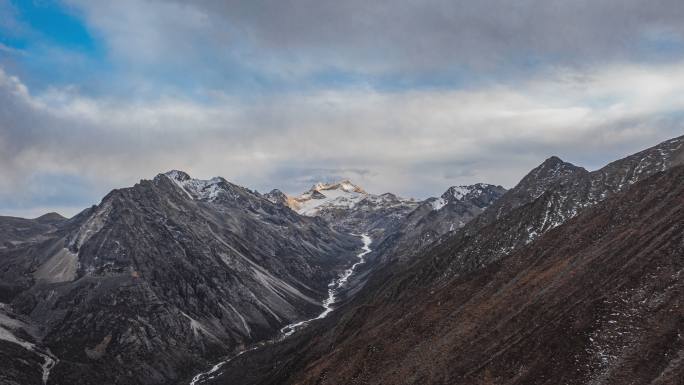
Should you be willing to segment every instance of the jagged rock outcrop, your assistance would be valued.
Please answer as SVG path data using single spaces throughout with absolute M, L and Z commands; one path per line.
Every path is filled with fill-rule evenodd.
M 277 189 L 273 189 L 272 191 L 266 194 L 264 194 L 264 197 L 273 203 L 288 206 L 290 205 L 290 200 L 288 196 L 284 193 L 281 191 Z
M 378 253 L 383 261 L 401 260 L 405 262 L 410 261 L 412 257 L 419 254 L 427 246 L 460 229 L 483 212 L 488 207 L 495 203 L 506 191 L 503 187 L 482 183 L 472 185 L 462 186 L 452 186 L 438 198 L 429 198 L 422 202 L 400 222 L 389 230 L 384 238 L 380 239 L 376 248 Z

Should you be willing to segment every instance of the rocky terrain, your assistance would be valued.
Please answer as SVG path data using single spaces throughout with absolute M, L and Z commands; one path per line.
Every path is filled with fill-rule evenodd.
M 188 384 L 274 384 L 684 384 L 682 286 L 684 243 L 684 137 L 677 137 L 591 172 L 551 156 L 509 190 L 489 184 L 450 187 L 441 197 L 417 201 L 388 194 L 372 195 L 349 181 L 317 185 L 296 198 L 276 190 L 263 195 L 220 179 L 198 180 L 176 170 L 108 194 L 101 203 L 68 220 L 53 214 L 35 219 L 0 218 L 0 303 L 0 380 L 10 384 Z M 349 234 L 368 233 L 361 253 L 360 237 Z
M 272 191 L 264 196 L 275 203 L 288 206 L 302 215 L 322 218 L 335 227 L 346 232 L 372 234 L 376 244 L 375 253 L 380 264 L 389 259 L 397 259 L 408 260 L 429 244 L 437 241 L 442 237 L 461 228 L 504 194 L 506 190 L 502 187 L 483 183 L 461 186 L 452 186 L 438 198 L 429 198 L 421 201 L 410 198 L 403 198 L 391 193 L 373 195 L 348 180 L 333 183 L 318 183 L 306 192 L 298 196 L 289 196 L 278 190 Z
M 342 231 L 357 233 L 371 233 L 376 238 L 380 237 L 388 230 L 398 225 L 408 214 L 419 206 L 419 202 L 414 199 L 403 198 L 390 193 L 376 195 L 368 193 L 362 188 L 347 180 L 334 183 L 318 183 L 299 196 L 288 196 L 277 190 L 272 191 L 264 196 L 274 202 L 286 205 L 301 215 L 321 218 Z
M 271 384 L 561 384 L 680 384 L 684 378 L 682 331 L 682 292 L 684 200 L 683 136 L 610 164 L 592 173 L 551 157 L 514 187 L 456 234 L 428 249 L 408 266 L 394 263 L 374 272 L 364 289 L 329 319 L 276 346 L 248 353 L 212 383 Z
M 498 200 L 506 191 L 503 187 L 480 183 L 475 185 L 461 186 L 452 186 L 438 198 L 429 198 L 422 202 L 401 221 L 387 231 L 385 237 L 381 238 L 376 247 L 380 259 L 384 262 L 395 260 L 407 262 L 420 253 L 428 246 L 439 241 L 462 228 L 469 222 L 478 216 L 488 207 Z
M 684 379 L 683 303 L 684 241 L 684 167 L 679 166 L 636 183 L 627 193 L 614 195 L 525 246 L 482 267 L 454 270 L 454 255 L 468 248 L 468 238 L 456 239 L 431 251 L 428 257 L 410 270 L 389 279 L 360 306 L 348 311 L 324 341 L 327 349 L 320 345 L 280 383 L 313 384 L 342 384 L 357 383 L 380 384 L 680 384 Z M 501 232 L 495 225 L 481 230 L 480 239 L 493 239 Z M 542 208 L 531 204 L 531 211 Z
M 255 193 L 219 178 L 206 181 L 192 179 L 185 173 L 173 171 L 139 183 L 133 187 L 112 191 L 97 205 L 66 221 L 59 218 L 28 220 L 2 218 L 3 225 L 15 228 L 18 234 L 6 233 L 6 245 L 0 252 L 3 303 L 26 319 L 25 325 L 3 330 L 5 343 L 15 338 L 35 342 L 46 352 L 48 348 L 60 361 L 50 373 L 49 384 L 164 383 L 185 377 L 219 357 L 239 349 L 242 345 L 272 337 L 284 325 L 320 313 L 330 280 L 351 263 L 361 243 L 357 237 L 337 232 L 320 219 L 304 217 Z M 38 366 L 31 376 L 41 378 Z

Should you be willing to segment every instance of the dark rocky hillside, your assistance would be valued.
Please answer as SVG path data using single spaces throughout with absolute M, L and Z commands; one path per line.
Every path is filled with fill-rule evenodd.
M 27 227 L 20 235 L 4 234 L 11 246 L 0 250 L 0 272 L 3 284 L 3 302 L 26 318 L 41 349 L 49 349 L 60 361 L 50 373 L 50 384 L 161 384 L 183 378 L 216 359 L 249 343 L 272 337 L 284 325 L 320 312 L 329 281 L 350 262 L 360 245 L 358 238 L 336 232 L 319 219 L 302 217 L 285 207 L 273 203 L 248 190 L 218 178 L 207 181 L 194 180 L 182 172 L 171 172 L 128 188 L 112 191 L 97 205 L 68 220 L 56 224 L 17 219 L 7 225 L 16 229 Z
M 469 222 L 485 211 L 488 207 L 496 202 L 506 191 L 503 187 L 482 183 L 465 186 L 452 186 L 438 198 L 429 198 L 424 201 L 401 221 L 390 228 L 378 242 L 375 249 L 379 259 L 384 263 L 396 260 L 403 262 L 408 262 L 430 245 L 451 234 L 461 229 Z
M 680 166 L 641 181 L 626 193 L 616 195 L 546 234 L 535 242 L 499 260 L 468 274 L 445 276 L 453 254 L 469 241 L 463 237 L 433 250 L 428 258 L 408 272 L 392 279 L 364 304 L 348 312 L 326 343 L 327 347 L 288 378 L 288 382 L 302 384 L 625 384 L 680 384 L 684 379 L 684 342 L 681 336 L 684 325 L 684 203 L 684 167 Z M 494 225 L 482 230 L 484 236 L 495 236 L 498 230 Z
M 101 203 L 68 220 L 52 214 L 34 219 L 0 218 L 0 338 L 0 382 L 23 384 L 136 384 L 185 384 L 202 371 L 197 384 L 678 384 L 684 381 L 684 356 L 682 299 L 684 262 L 684 136 L 660 144 L 591 172 L 551 156 L 510 190 L 483 184 L 450 188 L 442 197 L 419 202 L 386 194 L 374 196 L 348 181 L 317 185 L 296 199 L 276 191 L 262 195 L 220 179 L 198 180 L 176 170 L 125 189 L 113 190 Z M 370 232 L 372 252 L 335 293 L 333 312 L 318 319 L 323 299 L 330 298 L 329 283 L 355 261 L 361 245 L 349 232 Z M 280 328 L 302 319 L 307 321 L 290 334 L 279 333 Z M 209 370 L 220 361 L 220 370 Z
M 409 266 L 393 264 L 375 272 L 364 289 L 332 318 L 280 345 L 249 354 L 234 363 L 216 383 L 270 384 L 289 383 L 347 384 L 558 383 L 624 383 L 625 377 L 636 373 L 642 377 L 634 383 L 681 383 L 681 301 L 682 209 L 684 172 L 681 167 L 684 138 L 676 138 L 590 173 L 551 157 L 466 227 L 425 252 Z

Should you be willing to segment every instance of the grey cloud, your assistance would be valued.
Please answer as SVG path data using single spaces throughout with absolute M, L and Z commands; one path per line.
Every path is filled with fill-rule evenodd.
M 373 1 L 359 0 L 337 1 L 298 0 L 286 1 L 229 1 L 207 0 L 189 3 L 178 1 L 137 2 L 132 0 L 117 2 L 71 0 L 85 9 L 94 28 L 100 28 L 120 52 L 130 51 L 129 57 L 147 57 L 162 53 L 162 60 L 183 60 L 181 56 L 198 56 L 209 61 L 229 57 L 245 65 L 281 73 L 287 76 L 330 69 L 352 72 L 388 74 L 410 71 L 465 71 L 469 77 L 475 72 L 513 72 L 548 64 L 581 65 L 618 60 L 643 60 L 657 54 L 645 48 L 663 39 L 681 44 L 684 37 L 684 3 L 678 0 L 658 0 L 646 2 L 639 0 L 566 1 L 560 0 L 479 0 Z

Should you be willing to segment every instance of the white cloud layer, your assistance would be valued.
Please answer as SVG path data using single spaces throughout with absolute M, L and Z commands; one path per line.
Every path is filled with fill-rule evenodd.
M 323 89 L 310 92 L 276 94 L 242 100 L 217 93 L 207 102 L 162 97 L 152 101 L 136 102 L 83 96 L 73 89 L 52 89 L 33 95 L 21 80 L 0 69 L 0 200 L 6 202 L 0 213 L 35 213 L 42 189 L 30 186 L 39 175 L 67 175 L 93 190 L 81 201 L 69 205 L 53 204 L 68 215 L 93 203 L 111 188 L 126 186 L 172 168 L 182 169 L 197 177 L 223 176 L 237 183 L 262 191 L 277 187 L 289 192 L 300 192 L 318 178 L 349 177 L 373 192 L 391 191 L 405 195 L 422 197 L 439 194 L 450 185 L 484 181 L 509 186 L 551 154 L 588 168 L 595 168 L 613 159 L 683 133 L 684 107 L 684 63 L 643 65 L 609 65 L 589 70 L 557 69 L 513 86 L 501 85 L 472 90 L 414 90 L 382 92 L 368 88 Z

